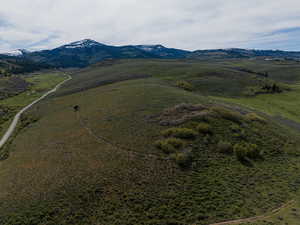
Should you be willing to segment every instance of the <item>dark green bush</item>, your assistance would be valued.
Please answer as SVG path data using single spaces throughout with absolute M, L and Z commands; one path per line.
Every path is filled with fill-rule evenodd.
M 192 91 L 194 89 L 192 84 L 186 81 L 177 81 L 176 84 L 176 86 L 183 89 L 187 91 Z
M 170 128 L 161 132 L 164 137 L 173 137 L 185 139 L 191 139 L 196 137 L 197 136 L 197 132 L 192 129 L 186 128 Z
M 220 141 L 217 145 L 218 151 L 222 153 L 229 154 L 233 153 L 233 147 L 231 143 L 226 141 Z
M 169 138 L 165 140 L 167 143 L 178 149 L 183 147 L 185 144 L 186 143 L 182 140 L 177 138 Z
M 230 130 L 234 133 L 240 133 L 241 131 L 241 127 L 239 125 L 235 124 L 231 124 L 229 128 L 230 128 Z
M 233 150 L 238 160 L 243 161 L 243 160 L 252 159 L 256 159 L 261 157 L 261 154 L 259 150 L 257 145 L 255 144 L 244 143 L 240 143 L 235 145 Z
M 168 139 L 156 141 L 155 144 L 156 147 L 162 150 L 166 153 L 168 154 L 176 152 L 176 150 L 182 148 L 185 144 L 181 139 L 175 138 L 168 138 Z
M 247 155 L 247 150 L 244 145 L 240 144 L 236 144 L 234 147 L 234 152 L 238 160 L 241 161 L 245 160 L 245 159 Z
M 216 113 L 216 114 L 224 119 L 240 124 L 242 123 L 243 119 L 243 115 L 238 112 L 233 111 L 219 106 L 215 106 L 210 109 Z
M 249 144 L 248 147 L 247 156 L 252 159 L 256 159 L 261 157 L 261 153 L 257 145 L 255 144 Z
M 160 149 L 164 151 L 163 152 L 167 154 L 174 153 L 176 150 L 177 149 L 173 146 L 169 144 L 165 141 L 164 140 L 160 140 L 160 141 L 155 142 L 155 146 Z
M 177 153 L 172 155 L 172 159 L 175 160 L 176 163 L 181 167 L 185 168 L 189 166 L 191 164 L 192 160 L 191 155 L 190 157 L 189 153 Z
M 240 130 L 234 133 L 233 132 L 233 137 L 234 137 L 240 140 L 245 140 L 243 141 L 247 140 L 247 134 L 245 130 L 246 129 L 240 129 Z
M 202 134 L 212 134 L 212 130 L 210 125 L 207 123 L 201 123 L 197 125 L 197 131 Z

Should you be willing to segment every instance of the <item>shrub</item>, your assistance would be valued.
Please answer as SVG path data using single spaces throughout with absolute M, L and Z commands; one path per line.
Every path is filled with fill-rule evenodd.
M 217 146 L 219 152 L 227 154 L 231 154 L 233 151 L 233 147 L 231 143 L 226 141 L 220 141 Z
M 246 130 L 244 129 L 240 129 L 235 131 L 234 130 L 233 137 L 234 137 L 241 140 L 246 140 L 248 136 Z
M 252 159 L 256 159 L 261 157 L 261 153 L 256 144 L 248 144 L 248 147 L 247 156 Z
M 244 117 L 249 121 L 254 121 L 262 123 L 266 123 L 267 122 L 264 118 L 260 116 L 255 113 L 249 113 Z
M 260 87 L 258 86 L 250 86 L 252 87 L 248 87 L 243 91 L 243 95 L 250 97 L 252 97 L 256 95 L 259 91 L 261 91 Z
M 177 81 L 176 84 L 176 86 L 183 89 L 187 91 L 192 91 L 194 89 L 191 83 L 190 83 L 186 81 Z
M 165 140 L 160 140 L 156 142 L 155 141 L 155 146 L 160 149 L 164 151 L 164 152 L 168 154 L 176 152 L 176 149 L 178 149 L 182 148 L 185 144 L 181 139 L 175 138 L 169 138 Z
M 247 159 L 256 159 L 261 157 L 261 154 L 256 144 L 242 143 L 240 144 L 236 144 L 234 147 L 234 152 L 238 160 L 242 161 Z
M 192 159 L 190 155 L 188 154 L 190 153 L 175 153 L 177 154 L 173 154 L 172 157 L 179 166 L 184 168 L 188 167 L 191 163 Z
M 183 147 L 185 145 L 184 141 L 180 140 L 182 139 L 174 138 L 169 138 L 165 140 L 167 143 L 178 149 Z
M 176 151 L 175 147 L 168 143 L 164 140 L 159 141 L 155 142 L 155 146 L 160 149 L 164 151 L 163 152 L 167 154 L 174 153 Z
M 169 128 L 169 129 L 162 131 L 162 135 L 166 137 L 173 137 L 185 139 L 191 139 L 196 137 L 197 136 L 197 132 L 192 129 L 186 128 Z
M 239 125 L 235 124 L 231 124 L 230 127 L 229 127 L 232 132 L 237 133 L 241 132 L 241 127 Z
M 206 134 L 212 134 L 212 130 L 210 125 L 207 123 L 201 123 L 197 125 L 197 130 L 199 133 Z
M 234 147 L 234 150 L 233 150 L 238 160 L 241 161 L 245 160 L 247 153 L 246 153 L 247 151 L 244 145 L 240 144 L 236 144 Z
M 233 111 L 222 107 L 217 106 L 210 108 L 216 113 L 221 117 L 225 119 L 236 123 L 241 124 L 243 119 L 243 115 L 242 115 L 238 112 Z

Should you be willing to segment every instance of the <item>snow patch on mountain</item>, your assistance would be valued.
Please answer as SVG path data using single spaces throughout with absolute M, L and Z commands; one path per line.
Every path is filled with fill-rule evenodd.
M 164 46 L 160 45 L 137 45 L 136 47 L 142 50 L 150 52 L 154 50 L 159 50 L 165 48 Z
M 104 44 L 101 44 L 93 40 L 89 39 L 84 39 L 84 40 L 73 42 L 69 44 L 59 47 L 61 48 L 65 48 L 69 49 L 80 48 L 86 48 L 96 46 L 100 46 Z
M 2 53 L 1 54 L 9 56 L 22 56 L 24 52 L 24 50 L 18 49 L 17 50 L 13 50 L 8 52 Z

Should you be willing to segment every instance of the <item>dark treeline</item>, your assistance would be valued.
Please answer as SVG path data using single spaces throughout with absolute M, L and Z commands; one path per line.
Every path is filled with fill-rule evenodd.
M 1 68 L 0 72 L 1 75 L 8 76 L 11 74 L 29 73 L 32 72 L 44 69 L 49 69 L 52 67 L 48 65 L 43 63 L 37 63 L 27 59 L 20 57 L 14 57 L 4 56 L 0 56 L 0 68 Z

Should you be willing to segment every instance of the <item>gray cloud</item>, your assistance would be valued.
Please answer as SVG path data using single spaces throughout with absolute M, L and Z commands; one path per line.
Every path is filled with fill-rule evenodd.
M 86 38 L 91 38 L 103 43 L 116 45 L 135 44 L 163 44 L 167 46 L 193 50 L 198 49 L 235 47 L 264 48 L 278 48 L 300 50 L 299 41 L 294 37 L 300 33 L 295 29 L 300 23 L 300 2 L 296 0 L 254 0 L 250 1 L 234 0 L 197 0 L 153 0 L 149 1 L 145 0 L 70 0 L 66 1 L 58 0 L 9 0 L 0 7 L 0 50 L 4 51 L 17 48 L 28 48 L 33 49 L 52 48 L 65 43 Z M 293 40 L 294 44 L 286 44 Z

